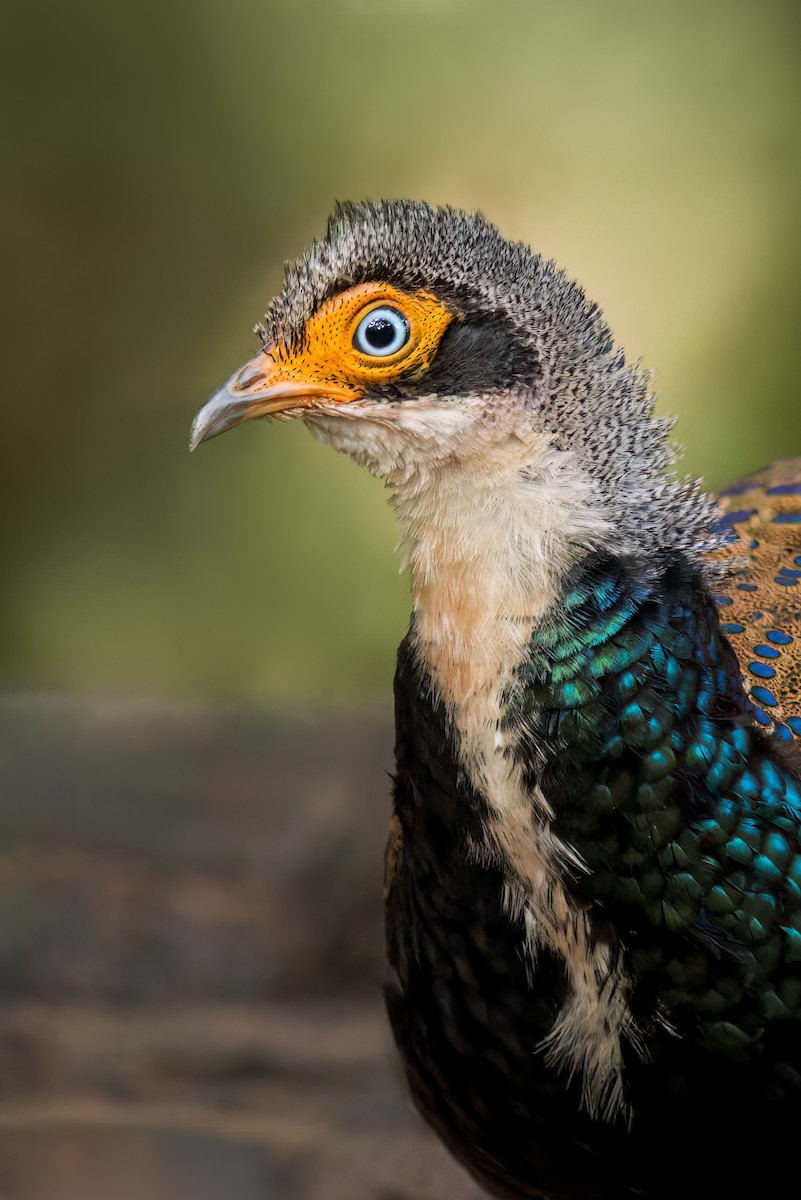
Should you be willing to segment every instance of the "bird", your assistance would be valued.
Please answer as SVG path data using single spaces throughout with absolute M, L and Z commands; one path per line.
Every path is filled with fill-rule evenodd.
M 200 410 L 192 427 L 191 447 L 256 417 L 298 418 L 318 440 L 346 454 L 387 483 L 413 596 L 409 629 L 399 649 L 395 682 L 395 764 L 385 873 L 386 1007 L 412 1101 L 453 1154 L 492 1197 L 538 1200 L 769 1194 L 793 1163 L 801 1103 L 801 457 L 779 460 L 713 496 L 678 472 L 672 420 L 656 413 L 651 376 L 616 343 L 601 310 L 555 263 L 504 237 L 482 214 L 402 200 L 338 204 L 323 236 L 286 267 L 284 284 L 257 327 L 261 347 Z

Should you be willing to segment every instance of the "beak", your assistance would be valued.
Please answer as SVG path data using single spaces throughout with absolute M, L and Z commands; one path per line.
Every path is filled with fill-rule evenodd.
M 203 442 L 253 418 L 317 405 L 322 401 L 344 404 L 360 398 L 360 391 L 347 385 L 313 381 L 295 377 L 295 371 L 280 361 L 275 361 L 266 347 L 235 373 L 209 400 L 196 416 L 192 427 L 189 446 L 190 452 Z

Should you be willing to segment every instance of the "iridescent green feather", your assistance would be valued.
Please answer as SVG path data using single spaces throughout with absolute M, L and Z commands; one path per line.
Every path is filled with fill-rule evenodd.
M 624 934 L 631 969 L 678 1021 L 694 1014 L 706 1046 L 729 1053 L 753 1052 L 767 1023 L 801 1016 L 801 754 L 795 754 L 801 728 L 792 651 L 769 678 L 775 703 L 773 720 L 768 724 L 743 660 L 735 656 L 706 585 L 678 555 L 666 556 L 661 584 L 647 593 L 631 569 L 608 557 L 585 565 L 545 633 L 537 635 L 517 692 L 532 742 L 531 769 L 555 811 L 557 832 L 580 852 L 588 871 L 572 881 L 578 893 L 601 908 Z M 801 571 L 801 556 L 801 461 L 747 482 L 749 541 L 757 519 L 772 552 L 761 560 L 772 573 L 762 580 L 758 555 L 731 586 L 747 583 L 752 626 L 739 622 L 757 646 L 771 646 L 770 633 L 781 634 L 783 648 L 801 646 Z M 780 533 L 770 541 L 763 531 L 767 522 Z M 756 660 L 776 664 L 779 655 Z M 725 617 L 731 606 L 720 600 Z

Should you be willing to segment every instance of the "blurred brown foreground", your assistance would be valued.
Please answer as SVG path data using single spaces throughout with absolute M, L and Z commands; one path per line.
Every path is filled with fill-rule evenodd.
M 366 715 L 292 720 L 236 711 L 140 702 L 29 696 L 3 698 L 0 714 L 0 1200 L 478 1200 L 480 1194 L 415 1118 L 404 1095 L 381 1008 L 381 864 L 388 805 L 391 734 L 389 719 Z

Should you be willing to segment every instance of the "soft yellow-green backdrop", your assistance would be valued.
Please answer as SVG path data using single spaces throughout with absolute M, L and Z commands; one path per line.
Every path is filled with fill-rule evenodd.
M 74 687 L 240 697 L 276 703 L 385 697 L 409 601 L 393 557 L 394 531 L 380 485 L 294 427 L 251 426 L 187 456 L 186 437 L 195 408 L 254 347 L 251 327 L 280 280 L 281 263 L 320 230 L 334 198 L 413 196 L 485 210 L 504 231 L 562 262 L 603 305 L 619 340 L 656 371 L 663 407 L 679 412 L 688 469 L 715 485 L 778 454 L 801 453 L 799 208 L 801 8 L 792 1 L 533 0 L 73 0 L 68 4 L 4 4 L 0 73 L 5 118 L 2 157 L 8 176 L 0 197 L 3 244 L 2 399 L 2 682 L 12 686 Z

